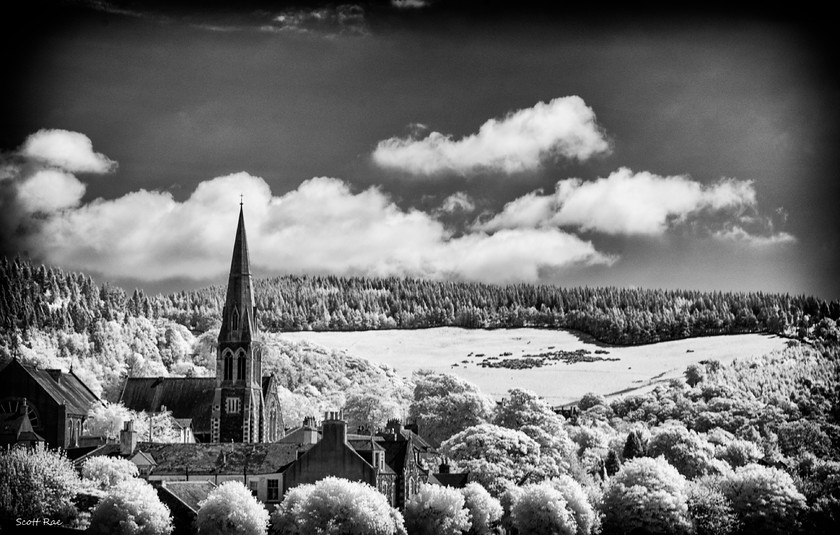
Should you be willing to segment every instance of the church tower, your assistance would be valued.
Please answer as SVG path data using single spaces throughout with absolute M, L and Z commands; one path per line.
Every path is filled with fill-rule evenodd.
M 216 363 L 216 386 L 212 410 L 211 437 L 212 442 L 260 442 L 264 435 L 262 380 L 261 353 L 258 342 L 259 334 L 257 330 L 256 311 L 242 205 L 240 202 L 240 211 L 233 252 L 221 327 L 219 334 Z

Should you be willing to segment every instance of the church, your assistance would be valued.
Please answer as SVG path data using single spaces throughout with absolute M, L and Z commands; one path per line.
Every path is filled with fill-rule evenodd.
M 212 378 L 200 378 L 128 377 L 119 400 L 128 408 L 137 411 L 171 411 L 173 417 L 181 421 L 188 421 L 198 442 L 251 443 L 274 442 L 283 435 L 283 423 L 279 399 L 276 393 L 277 378 L 273 375 L 262 376 L 262 356 L 243 209 L 241 203 L 216 354 L 216 376 Z

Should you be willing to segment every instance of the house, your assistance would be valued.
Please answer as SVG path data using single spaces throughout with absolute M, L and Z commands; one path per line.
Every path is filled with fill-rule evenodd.
M 276 388 L 278 379 L 272 375 L 262 376 L 262 354 L 243 210 L 241 203 L 217 348 L 215 377 L 168 378 L 160 377 L 128 377 L 119 400 L 128 408 L 137 411 L 161 412 L 168 409 L 175 419 L 190 419 L 195 440 L 199 442 L 242 442 L 247 443 L 270 442 L 279 439 L 283 429 L 282 414 Z
M 86 418 L 89 410 L 103 402 L 71 370 L 67 372 L 57 369 L 41 369 L 35 366 L 25 364 L 14 358 L 0 370 L 0 419 L 11 424 L 12 417 L 22 410 L 26 411 L 32 432 L 43 438 L 49 447 L 70 450 L 84 445 L 82 438 Z

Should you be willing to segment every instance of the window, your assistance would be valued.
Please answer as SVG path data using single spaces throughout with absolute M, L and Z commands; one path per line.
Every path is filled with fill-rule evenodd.
M 258 499 L 258 481 L 256 480 L 251 480 L 248 482 L 249 488 L 249 489 L 254 497 Z
M 234 308 L 234 309 L 231 315 L 230 322 L 230 330 L 235 332 L 238 328 L 239 324 L 239 313 L 237 308 Z
M 226 413 L 240 413 L 240 399 L 237 397 L 228 397 L 226 400 Z
M 233 357 L 231 353 L 227 351 L 223 358 L 223 380 L 229 381 L 233 379 Z
M 267 479 L 267 501 L 279 501 L 279 479 Z
M 246 357 L 244 353 L 238 353 L 237 358 L 237 380 L 245 380 L 246 376 Z

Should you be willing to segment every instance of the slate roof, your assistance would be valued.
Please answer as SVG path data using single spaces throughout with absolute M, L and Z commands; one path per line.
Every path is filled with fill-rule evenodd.
M 469 481 L 469 473 L 436 473 L 432 475 L 441 485 L 456 488 L 464 488 Z
M 129 409 L 136 411 L 146 411 L 159 412 L 164 405 L 175 419 L 192 419 L 193 430 L 196 434 L 210 433 L 211 417 L 211 411 L 217 380 L 213 377 L 171 378 L 145 378 L 131 377 L 126 380 L 120 400 Z
M 299 452 L 303 453 L 312 446 L 306 445 L 275 443 L 218 443 L 196 444 L 168 444 L 140 442 L 135 451 L 142 452 L 152 458 L 156 465 L 151 474 L 184 474 L 187 466 L 190 474 L 212 475 L 217 473 L 221 475 L 241 475 L 247 466 L 248 474 L 265 474 L 281 472 L 284 468 L 297 459 Z
M 109 443 L 102 445 L 89 448 L 75 448 L 67 452 L 68 458 L 73 461 L 75 465 L 79 466 L 84 463 L 87 459 L 98 456 L 116 457 L 120 456 L 121 449 L 120 444 L 113 443 Z
M 199 509 L 199 502 L 207 498 L 208 494 L 214 490 L 216 486 L 213 482 L 207 481 L 164 481 L 158 490 L 169 494 L 182 503 L 192 511 L 197 513 Z
M 102 403 L 98 396 L 89 389 L 72 371 L 64 372 L 57 370 L 51 370 L 41 369 L 34 366 L 23 364 L 18 359 L 14 359 L 6 366 L 18 365 L 29 374 L 38 385 L 58 404 L 64 404 L 68 414 L 85 415 L 94 406 Z

